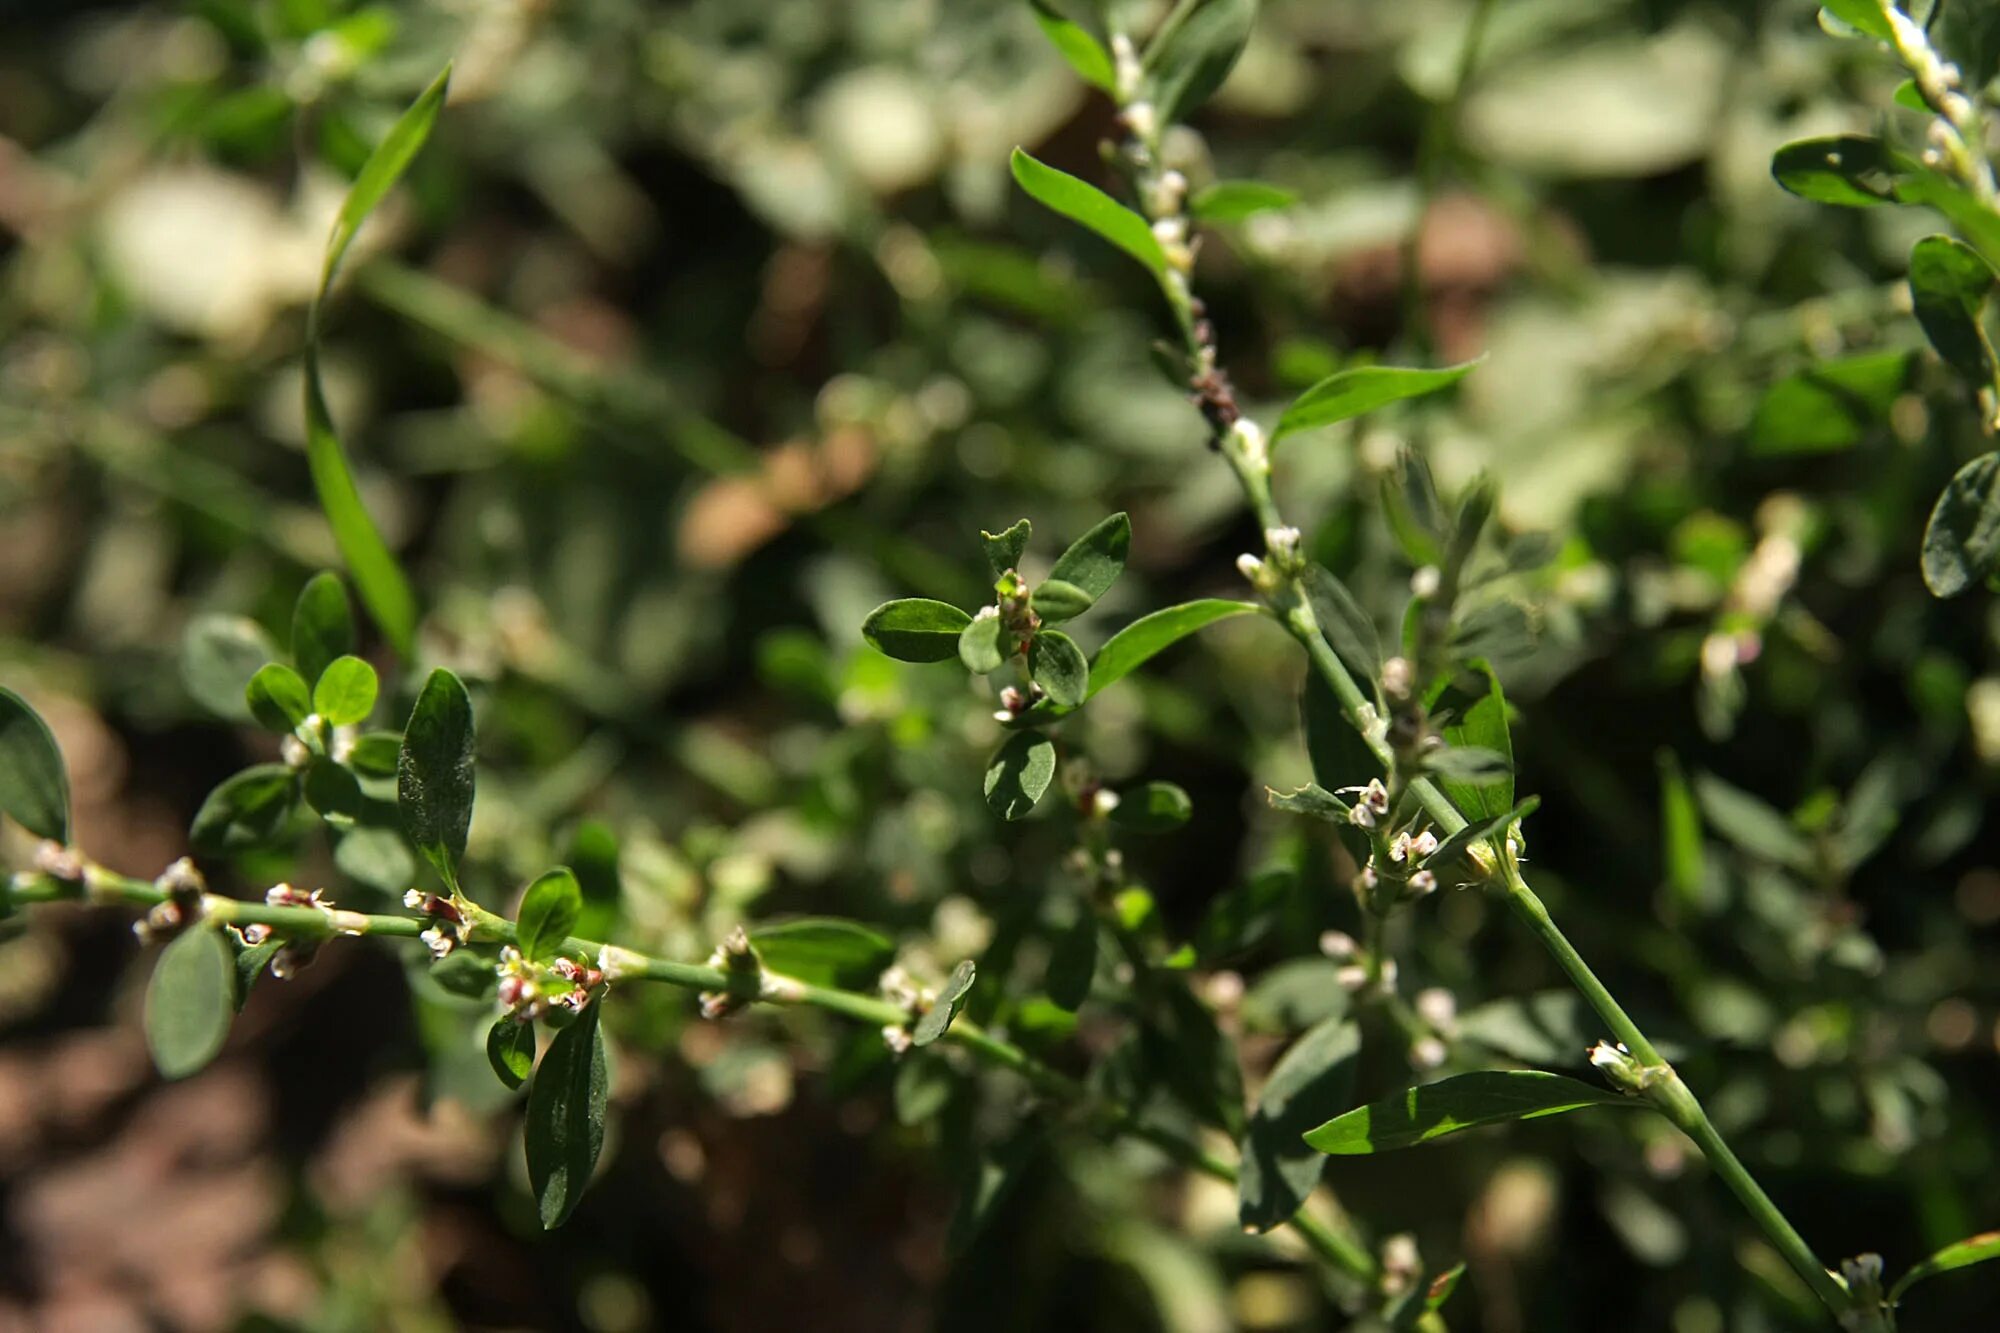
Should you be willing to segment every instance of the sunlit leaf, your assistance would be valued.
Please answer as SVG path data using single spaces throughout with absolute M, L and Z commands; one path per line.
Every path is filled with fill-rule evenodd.
M 1273 443 L 1291 434 L 1348 420 L 1395 402 L 1441 391 L 1468 375 L 1480 363 L 1472 362 L 1436 369 L 1367 366 L 1336 372 L 1305 390 L 1286 408 L 1272 434 Z
M 1028 666 L 1033 680 L 1056 707 L 1073 708 L 1084 702 L 1088 685 L 1089 667 L 1080 649 L 1068 636 L 1059 631 L 1046 629 L 1036 632 L 1029 646 Z
M 1940 1249 L 1908 1270 L 1894 1285 L 1888 1294 L 1888 1301 L 1892 1306 L 1898 1304 L 1909 1288 L 1936 1275 L 2000 1258 L 2000 1231 L 1991 1231 L 1969 1237 Z
M 1017 820 L 1029 814 L 1053 780 L 1056 764 L 1055 746 L 1046 737 L 1031 731 L 1022 731 L 1011 736 L 993 756 L 985 773 L 984 790 L 988 805 L 1004 819 Z
M 1219 620 L 1261 610 L 1255 603 L 1220 599 L 1203 599 L 1156 611 L 1124 627 L 1103 644 L 1091 662 L 1088 696 L 1096 695 L 1178 641 Z
M 888 602 L 872 611 L 863 624 L 862 633 L 868 643 L 890 657 L 909 662 L 924 663 L 947 661 L 958 656 L 960 636 L 972 619 L 964 611 L 947 603 L 925 598 L 909 598 Z
M 1044 164 L 1016 147 L 1011 158 L 1013 177 L 1029 195 L 1051 210 L 1078 223 L 1127 253 L 1159 278 L 1167 272 L 1167 255 L 1145 219 L 1091 184 Z
M 976 967 L 971 959 L 959 962 L 937 995 L 932 1005 L 917 1021 L 912 1031 L 912 1044 L 918 1047 L 930 1045 L 945 1035 L 963 1008 L 976 979 Z
M 1636 1100 L 1558 1075 L 1537 1071 L 1477 1071 L 1421 1086 L 1335 1117 L 1304 1135 L 1305 1141 L 1320 1152 L 1335 1155 L 1365 1154 L 1400 1149 L 1480 1125 L 1543 1117 L 1599 1105 L 1644 1105 Z

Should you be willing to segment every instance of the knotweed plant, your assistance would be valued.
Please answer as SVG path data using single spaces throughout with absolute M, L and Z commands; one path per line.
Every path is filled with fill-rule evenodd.
M 347 570 L 308 581 L 281 646 L 251 622 L 213 616 L 190 631 L 183 666 L 193 696 L 278 738 L 280 759 L 239 771 L 212 791 L 189 830 L 193 854 L 146 881 L 111 872 L 72 843 L 68 777 L 49 730 L 18 695 L 0 690 L 0 809 L 40 841 L 31 865 L 6 881 L 6 909 L 73 900 L 136 909 L 136 933 L 157 950 L 145 1002 L 146 1037 L 161 1073 L 184 1078 L 214 1059 L 253 986 L 290 976 L 344 937 L 387 937 L 420 961 L 431 983 L 491 1007 L 485 1047 L 495 1078 L 526 1093 L 526 1167 L 544 1227 L 563 1224 L 587 1188 L 605 1142 L 610 1075 L 605 1027 L 623 989 L 656 982 L 695 992 L 701 1015 L 717 1022 L 758 1004 L 814 1008 L 864 1026 L 899 1065 L 895 1098 L 906 1121 L 933 1115 L 954 1079 L 982 1069 L 1010 1082 L 1012 1119 L 980 1143 L 953 1237 L 962 1246 L 991 1214 L 1041 1135 L 1145 1142 L 1190 1171 L 1233 1184 L 1245 1230 L 1288 1230 L 1346 1308 L 1373 1327 L 1442 1329 L 1463 1264 L 1429 1257 L 1340 1208 L 1328 1159 L 1395 1152 L 1477 1126 L 1608 1109 L 1658 1116 L 1685 1136 L 1839 1328 L 1880 1333 L 1917 1280 L 2000 1255 L 2000 1235 L 1944 1248 L 1888 1286 L 1875 1255 L 1825 1262 L 1757 1181 L 1684 1078 L 1572 944 L 1528 879 L 1536 797 L 1518 791 L 1509 704 L 1497 666 L 1531 629 L 1523 601 L 1547 546 L 1505 531 L 1486 479 L 1443 494 L 1419 451 L 1403 451 L 1380 501 L 1407 575 L 1399 606 L 1368 607 L 1316 558 L 1280 503 L 1272 458 L 1316 429 L 1453 390 L 1476 366 L 1353 365 L 1315 383 L 1264 426 L 1245 411 L 1194 277 L 1205 226 L 1284 203 L 1283 191 L 1251 181 L 1194 188 L 1175 159 L 1174 132 L 1229 74 L 1252 31 L 1255 0 L 1185 0 L 1146 35 L 1035 0 L 1035 18 L 1065 60 L 1116 104 L 1118 136 L 1104 148 L 1122 198 L 1016 150 L 1011 175 L 1026 196 L 1115 246 L 1153 277 L 1173 331 L 1156 358 L 1205 424 L 1219 479 L 1233 478 L 1261 540 L 1238 560 L 1243 595 L 1185 601 L 1131 619 L 1088 656 L 1064 627 L 1101 611 L 1126 566 L 1134 530 L 1122 512 L 1043 550 L 1026 519 L 966 537 L 990 567 L 990 602 L 894 599 L 867 616 L 863 637 L 888 658 L 968 673 L 1004 734 L 982 778 L 992 816 L 1059 829 L 1065 906 L 1045 924 L 1046 970 L 1030 990 L 966 957 L 922 975 L 897 964 L 894 940 L 865 923 L 817 917 L 737 925 L 704 957 L 662 958 L 608 938 L 589 848 L 521 885 L 508 914 L 478 900 L 463 875 L 478 780 L 474 692 L 450 669 L 417 670 L 419 604 L 360 499 L 322 390 L 317 351 L 323 304 L 354 235 L 422 148 L 446 98 L 442 75 L 390 131 L 359 173 L 330 239 L 309 325 L 303 403 L 311 474 Z M 1069 735 L 1093 702 L 1170 648 L 1223 620 L 1259 621 L 1305 663 L 1300 713 L 1314 782 L 1267 796 L 1279 813 L 1328 826 L 1361 929 L 1324 938 L 1334 994 L 1246 1100 L 1240 1054 L 1195 973 L 1200 948 L 1173 940 L 1126 854 L 1133 838 L 1174 837 L 1191 819 L 1192 799 L 1171 781 L 1103 783 Z M 1911 256 L 1911 293 L 1925 332 L 1993 421 L 2000 410 L 2000 369 L 1981 318 L 2000 248 L 1981 92 L 1963 88 L 1920 16 L 1862 0 L 1829 4 L 1828 26 L 1887 45 L 1913 74 L 1906 102 L 1931 117 L 1922 156 L 1857 137 L 1792 145 L 1775 165 L 1786 189 L 1835 204 L 1920 203 L 1939 209 L 1964 238 L 1927 237 Z M 1457 1031 L 1450 994 L 1428 986 L 1396 945 L 1450 894 L 1489 895 L 1542 944 L 1600 1026 L 1589 1081 L 1533 1067 L 1493 1067 Z M 1940 596 L 1989 580 L 2000 557 L 2000 453 L 1962 470 L 1933 515 L 1923 572 Z M 294 841 L 314 829 L 332 841 L 334 864 L 357 885 L 400 894 L 403 912 L 353 912 L 337 890 L 276 884 L 258 902 L 210 891 L 200 862 Z M 388 693 L 360 649 L 350 587 L 403 667 Z M 1125 1034 L 1083 1064 L 1065 1044 L 1083 1012 Z M 1362 1061 L 1395 1066 L 1402 1090 L 1365 1102 L 1356 1092 Z

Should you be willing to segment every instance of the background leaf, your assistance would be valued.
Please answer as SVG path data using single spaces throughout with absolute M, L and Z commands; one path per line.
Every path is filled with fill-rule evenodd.
M 2000 566 L 2000 451 L 1981 456 L 1961 468 L 1942 492 L 1932 512 L 1923 537 L 1922 570 L 1926 585 L 1937 597 L 1952 597 L 1991 577 Z
M 294 605 L 291 631 L 292 663 L 309 684 L 315 684 L 326 667 L 336 659 L 353 653 L 357 644 L 352 609 L 344 583 L 332 572 L 323 571 L 314 575 L 303 587 Z
M 1326 377 L 1298 396 L 1283 412 L 1272 434 L 1273 444 L 1291 434 L 1351 419 L 1400 400 L 1436 393 L 1459 381 L 1477 367 L 1477 361 L 1436 369 L 1369 366 L 1342 371 Z
M 912 1043 L 918 1047 L 928 1046 L 944 1036 L 963 1008 L 976 978 L 976 967 L 971 959 L 959 962 L 937 995 L 933 1004 L 916 1022 L 912 1031 Z
M 197 616 L 190 621 L 182 640 L 181 675 L 190 695 L 209 712 L 228 721 L 249 721 L 251 716 L 246 694 L 248 684 L 262 666 L 279 658 L 277 649 L 260 625 L 244 617 L 214 614 Z
M 1360 1039 L 1355 1023 L 1343 1017 L 1322 1022 L 1301 1036 L 1274 1065 L 1242 1140 L 1238 1187 L 1240 1223 L 1249 1230 L 1265 1231 L 1292 1217 L 1320 1180 L 1325 1158 L 1303 1142 L 1304 1133 L 1341 1113 L 1351 1104 Z
M 807 917 L 758 925 L 749 934 L 767 969 L 814 984 L 841 985 L 865 985 L 873 982 L 894 958 L 895 943 L 880 931 L 857 922 L 827 917 Z
M 1155 107 L 1162 125 L 1183 121 L 1224 83 L 1248 40 L 1257 16 L 1257 0 L 1201 0 L 1177 7 L 1145 49 L 1142 88 Z

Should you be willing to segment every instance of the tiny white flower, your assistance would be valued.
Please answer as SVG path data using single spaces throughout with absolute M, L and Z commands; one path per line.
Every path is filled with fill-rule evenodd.
M 1321 953 L 1329 958 L 1339 961 L 1350 959 L 1358 952 L 1358 944 L 1352 936 L 1344 932 L 1336 930 L 1329 930 L 1320 935 L 1318 943 Z
M 1441 587 L 1441 571 L 1435 566 L 1425 565 L 1413 572 L 1410 584 L 1412 595 L 1421 599 L 1427 599 L 1435 596 Z

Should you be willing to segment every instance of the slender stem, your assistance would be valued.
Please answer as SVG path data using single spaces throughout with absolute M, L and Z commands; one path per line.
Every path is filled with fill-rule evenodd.
M 1174 1131 L 1141 1119 L 1135 1110 L 1097 1095 L 1016 1045 L 961 1016 L 941 1037 L 988 1066 L 1013 1070 L 1044 1096 L 1073 1105 L 1114 1130 L 1146 1141 L 1184 1167 L 1233 1184 L 1238 1167 Z M 241 926 L 264 925 L 290 938 L 318 942 L 342 935 L 415 939 L 433 923 L 427 918 L 398 914 L 370 914 L 318 907 L 268 904 L 203 893 L 200 914 L 205 922 Z M 87 862 L 82 879 L 68 879 L 42 872 L 19 873 L 2 885 L 7 906 L 81 901 L 151 909 L 171 896 L 153 883 L 120 875 Z M 720 967 L 669 960 L 579 937 L 565 939 L 562 952 L 595 960 L 618 981 L 651 981 L 704 992 L 734 992 L 743 979 Z M 884 1028 L 908 1025 L 909 1009 L 883 998 L 763 972 L 751 1001 L 814 1008 Z M 1374 1284 L 1381 1270 L 1361 1244 L 1302 1211 L 1288 1222 L 1313 1252 L 1359 1283 Z M 516 933 L 512 922 L 475 908 L 469 932 L 474 943 L 512 943 Z

